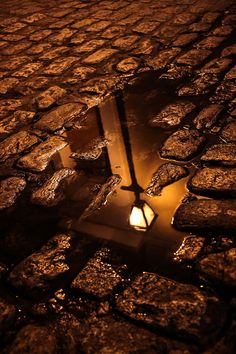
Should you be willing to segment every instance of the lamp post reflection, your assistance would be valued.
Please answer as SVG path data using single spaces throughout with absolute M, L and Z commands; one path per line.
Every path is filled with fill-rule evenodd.
M 98 209 L 92 214 L 88 216 L 81 215 L 78 219 L 69 219 L 66 224 L 71 229 L 97 237 L 109 240 L 137 249 L 144 243 L 143 231 L 150 230 L 156 218 L 156 214 L 148 204 L 148 203 L 140 198 L 143 190 L 139 185 L 136 177 L 130 142 L 129 129 L 126 119 L 125 111 L 121 98 L 111 98 L 102 104 L 94 110 L 89 121 L 89 126 L 95 127 L 97 136 L 92 136 L 91 139 L 96 137 L 109 142 L 103 146 L 106 162 L 106 166 L 109 166 L 109 172 L 113 175 L 120 175 L 122 179 L 122 186 L 116 189 L 115 193 L 109 196 L 109 201 L 104 203 L 103 207 Z M 81 189 L 72 197 L 81 201 Z M 73 140 L 74 144 L 79 144 L 78 150 L 80 150 L 80 140 L 75 136 Z M 72 153 L 68 151 L 66 155 L 69 161 Z M 69 166 L 69 162 L 65 159 L 60 158 Z M 84 132 L 91 131 L 85 128 Z
M 124 141 L 125 141 L 125 149 L 127 157 L 130 174 L 131 180 L 131 184 L 128 186 L 124 186 L 120 187 L 124 190 L 131 191 L 135 194 L 135 199 L 131 209 L 128 222 L 129 222 L 129 225 L 138 231 L 148 231 L 153 224 L 157 216 L 153 210 L 146 201 L 140 199 L 140 195 L 143 191 L 142 187 L 140 187 L 137 180 L 133 161 L 132 152 L 128 127 L 124 105 L 123 99 L 119 96 L 116 100 L 119 115 L 121 123 L 121 129 Z

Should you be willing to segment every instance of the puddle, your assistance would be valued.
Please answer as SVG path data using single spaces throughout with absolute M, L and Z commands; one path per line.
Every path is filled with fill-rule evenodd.
M 175 94 L 176 83 L 169 84 L 158 80 L 158 75 L 154 72 L 142 74 L 123 90 L 106 99 L 101 105 L 90 110 L 83 121 L 63 134 L 69 144 L 62 150 L 56 154 L 49 168 L 49 172 L 64 167 L 74 168 L 79 172 L 77 177 L 73 176 L 67 180 L 66 198 L 59 206 L 47 209 L 22 201 L 23 206 L 19 206 L 6 220 L 3 225 L 11 223 L 13 229 L 0 245 L 3 250 L 2 260 L 13 265 L 45 244 L 47 239 L 62 229 L 71 230 L 91 236 L 100 243 L 101 240 L 107 241 L 124 254 L 125 259 L 133 272 L 142 271 L 152 271 L 184 282 L 195 282 L 192 270 L 174 262 L 174 252 L 178 249 L 187 233 L 175 230 L 171 224 L 173 216 L 177 207 L 188 192 L 186 184 L 193 172 L 198 161 L 198 157 L 188 162 L 177 162 L 187 167 L 190 173 L 188 177 L 182 179 L 164 188 L 160 196 L 150 197 L 143 192 L 151 180 L 153 174 L 161 164 L 172 161 L 160 158 L 159 151 L 163 142 L 177 127 L 171 129 L 155 128 L 148 125 L 149 119 L 155 116 L 165 106 L 177 98 Z M 129 225 L 129 219 L 134 206 L 137 201 L 147 204 L 154 214 L 152 223 L 146 231 L 139 231 Z M 104 183 L 109 183 L 109 187 L 105 192 L 107 201 L 102 206 L 99 200 L 95 200 L 96 196 L 104 189 Z M 202 105 L 208 97 L 190 99 L 195 103 Z M 188 126 L 191 119 L 187 117 L 180 126 Z M 216 139 L 213 133 L 207 136 L 209 143 Z M 32 239 L 37 230 L 38 236 Z M 19 249 L 19 245 L 23 245 L 23 250 Z M 92 208 L 87 208 L 93 202 Z M 19 231 L 15 229 L 18 224 Z M 46 175 L 42 177 L 47 179 Z M 111 179 L 114 174 L 115 178 Z
M 109 196 L 105 205 L 85 218 L 77 217 L 75 212 L 67 217 L 63 211 L 64 217 L 60 222 L 61 226 L 96 237 L 114 242 L 116 246 L 121 248 L 124 252 L 128 251 L 133 261 L 135 268 L 152 271 L 157 271 L 162 274 L 174 277 L 187 278 L 192 276 L 179 265 L 173 264 L 173 254 L 181 244 L 184 237 L 189 234 L 175 230 L 171 224 L 175 210 L 188 191 L 186 185 L 189 176 L 164 188 L 160 196 L 150 197 L 144 194 L 143 190 L 147 187 L 153 174 L 162 163 L 172 161 L 160 158 L 158 152 L 163 142 L 176 128 L 171 130 L 151 127 L 147 124 L 148 120 L 160 111 L 162 107 L 175 98 L 174 90 L 170 85 L 158 87 L 156 73 L 147 73 L 134 81 L 135 82 L 108 99 L 99 106 L 91 110 L 84 121 L 74 129 L 64 134 L 70 145 L 60 152 L 56 167 L 72 167 L 84 172 L 88 186 L 87 190 L 97 185 L 112 174 L 117 174 L 122 178 L 116 189 Z M 156 218 L 147 232 L 138 231 L 131 227 L 128 222 L 132 208 L 137 198 L 147 203 L 155 213 Z M 190 175 L 194 172 L 196 159 L 191 161 L 178 163 L 188 167 Z M 81 190 L 74 190 L 73 201 L 80 196 Z M 82 153 L 82 158 L 76 160 L 72 155 L 76 156 L 78 152 Z M 87 151 L 91 157 L 90 161 L 83 158 Z M 96 149 L 91 152 L 91 145 L 96 146 L 100 151 L 100 156 Z M 181 126 L 190 124 L 186 119 Z M 92 158 L 97 154 L 99 155 L 98 160 Z

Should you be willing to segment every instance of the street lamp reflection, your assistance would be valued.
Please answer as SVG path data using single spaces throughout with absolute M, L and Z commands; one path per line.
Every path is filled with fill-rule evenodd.
M 156 217 L 156 215 L 152 209 L 145 201 L 139 200 L 135 202 L 135 203 L 132 207 L 129 219 L 129 222 L 130 226 L 139 231 L 143 231 L 144 232 L 148 230 L 150 228 Z

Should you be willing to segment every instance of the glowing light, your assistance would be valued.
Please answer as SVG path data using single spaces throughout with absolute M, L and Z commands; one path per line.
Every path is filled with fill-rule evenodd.
M 134 228 L 139 231 L 147 231 L 150 226 L 156 217 L 156 215 L 152 209 L 147 203 L 143 201 L 140 201 L 137 203 L 132 207 L 129 219 L 129 224 Z

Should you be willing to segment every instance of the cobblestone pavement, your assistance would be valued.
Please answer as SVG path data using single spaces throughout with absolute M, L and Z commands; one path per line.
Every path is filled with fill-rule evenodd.
M 235 305 L 236 267 L 235 225 L 236 221 L 235 194 L 236 137 L 235 80 L 236 76 L 235 61 L 236 50 L 235 37 L 236 8 L 234 0 L 119 0 L 93 0 L 89 1 L 75 0 L 1 0 L 0 5 L 0 220 L 1 229 L 0 248 L 0 350 L 4 353 L 101 353 L 178 353 L 233 354 L 236 350 L 235 336 L 236 320 Z M 176 258 L 194 269 L 193 274 L 199 278 L 195 285 L 186 284 L 151 272 L 130 271 L 123 256 L 111 245 L 58 228 L 58 216 L 54 209 L 63 199 L 65 184 L 85 182 L 82 171 L 70 168 L 52 169 L 51 162 L 57 152 L 67 147 L 64 133 L 85 120 L 88 111 L 137 75 L 153 70 L 162 82 L 174 83 L 177 100 L 170 103 L 147 123 L 153 127 L 169 129 L 169 135 L 159 151 L 162 158 L 183 161 L 189 160 L 198 153 L 206 142 L 206 134 L 210 132 L 217 137 L 203 153 L 196 173 L 188 181 L 188 189 L 197 195 L 216 196 L 216 199 L 191 197 L 180 205 L 175 214 L 174 225 L 179 230 L 204 230 L 205 235 L 187 236 L 176 254 Z M 145 192 L 149 196 L 158 195 L 163 187 L 188 175 L 188 168 L 167 161 L 155 174 Z M 82 208 L 89 212 L 103 203 L 105 197 L 119 184 L 119 177 L 100 174 L 93 185 L 95 195 Z M 99 159 L 106 142 L 96 142 L 89 149 L 89 159 Z M 180 127 L 186 116 L 193 113 L 192 128 Z M 205 238 L 208 232 L 218 228 L 225 231 L 215 238 Z M 204 283 L 204 289 L 198 285 Z

